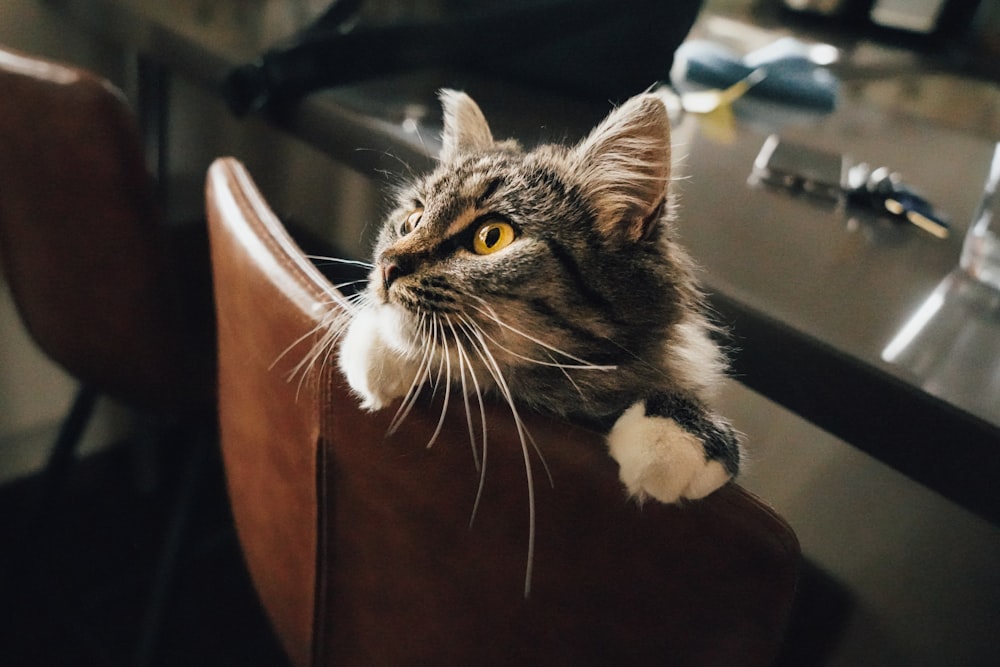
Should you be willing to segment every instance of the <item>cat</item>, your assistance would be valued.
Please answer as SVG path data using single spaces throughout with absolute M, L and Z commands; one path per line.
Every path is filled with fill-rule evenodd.
M 668 504 L 705 497 L 737 476 L 743 454 L 739 434 L 708 406 L 726 371 L 726 359 L 715 340 L 691 259 L 674 238 L 669 117 L 656 93 L 643 93 L 618 106 L 577 146 L 543 145 L 526 151 L 514 140 L 495 141 L 481 109 L 467 94 L 447 89 L 439 93 L 445 118 L 438 166 L 401 189 L 378 237 L 368 285 L 356 298 L 340 342 L 338 364 L 362 407 L 375 412 L 402 398 L 397 418 L 403 417 L 422 384 L 443 382 L 466 398 L 491 390 L 508 400 L 516 420 L 520 406 L 572 420 L 603 432 L 627 494 L 640 503 L 652 499 Z

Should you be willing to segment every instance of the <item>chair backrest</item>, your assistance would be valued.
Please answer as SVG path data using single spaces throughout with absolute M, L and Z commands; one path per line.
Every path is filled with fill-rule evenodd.
M 440 403 L 418 404 L 395 435 L 386 437 L 393 410 L 372 414 L 360 412 L 332 363 L 305 377 L 289 377 L 331 309 L 337 308 L 334 288 L 297 249 L 239 162 L 224 157 L 210 168 L 207 191 L 218 319 L 221 440 L 231 501 L 246 559 L 260 597 L 295 665 L 584 664 L 762 665 L 771 663 L 780 644 L 795 587 L 799 552 L 793 531 L 770 508 L 738 486 L 730 485 L 706 499 L 681 507 L 649 503 L 641 508 L 625 499 L 614 465 L 598 435 L 539 414 L 525 420 L 554 480 L 536 478 L 534 556 L 531 595 L 523 592 L 529 533 L 529 511 L 521 446 L 508 412 L 499 404 L 486 406 L 490 427 L 484 486 L 475 519 L 469 524 L 479 484 L 462 407 L 450 414 L 440 437 L 428 448 L 440 415 Z
M 135 120 L 121 93 L 108 82 L 83 70 L 0 48 L 0 266 L 28 330 L 43 351 L 77 378 L 130 402 L 154 404 L 195 402 L 211 397 L 212 360 L 198 359 L 182 314 L 186 312 L 179 289 L 178 280 L 167 259 L 171 249 L 163 232 L 152 180 L 146 168 Z M 194 380 L 202 372 L 206 381 Z

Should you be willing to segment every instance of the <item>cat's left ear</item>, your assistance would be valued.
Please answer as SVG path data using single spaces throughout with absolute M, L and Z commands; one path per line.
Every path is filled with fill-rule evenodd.
M 443 109 L 444 128 L 442 136 L 442 149 L 438 158 L 443 162 L 448 162 L 460 152 L 490 149 L 494 143 L 491 131 L 485 117 L 477 104 L 466 93 L 448 89 L 442 89 L 439 94 Z
M 573 169 L 596 210 L 598 230 L 606 237 L 635 242 L 645 237 L 651 226 L 658 222 L 666 200 L 671 169 L 670 125 L 668 113 L 661 99 L 653 94 L 644 94 L 632 98 L 614 110 L 572 151 Z

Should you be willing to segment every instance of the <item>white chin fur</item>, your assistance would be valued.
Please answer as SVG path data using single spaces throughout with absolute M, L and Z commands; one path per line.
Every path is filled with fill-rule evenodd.
M 412 326 L 412 317 L 402 308 L 393 304 L 386 304 L 370 308 L 374 313 L 376 332 L 389 347 L 401 355 L 414 356 L 414 352 L 411 332 Z
M 352 390 L 361 400 L 361 408 L 368 410 L 379 410 L 398 398 L 404 396 L 411 386 L 417 371 L 416 362 L 409 360 L 406 355 L 408 346 L 400 335 L 402 323 L 396 308 L 389 306 L 377 306 L 360 310 L 352 320 L 340 344 L 338 363 Z
M 697 499 L 708 495 L 729 481 L 730 476 L 719 461 L 706 460 L 702 443 L 694 436 L 682 428 L 672 419 L 645 415 L 645 403 L 641 401 L 631 407 L 618 419 L 607 438 L 610 453 L 620 466 L 620 478 L 630 494 L 641 502 L 649 497 L 665 503 L 675 503 L 682 499 Z

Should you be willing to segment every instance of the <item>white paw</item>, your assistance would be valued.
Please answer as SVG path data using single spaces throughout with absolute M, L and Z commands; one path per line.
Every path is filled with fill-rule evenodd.
M 675 503 L 682 499 L 695 499 L 705 497 L 728 482 L 731 476 L 720 462 L 706 459 L 702 443 L 693 435 L 683 429 L 672 419 L 645 415 L 644 402 L 639 402 L 628 409 L 617 421 L 607 437 L 610 453 L 620 466 L 619 476 L 629 493 L 640 501 L 650 497 L 665 503 Z
M 373 411 L 381 409 L 409 391 L 417 372 L 416 364 L 406 358 L 387 344 L 380 330 L 382 326 L 377 308 L 368 308 L 359 312 L 352 321 L 340 344 L 338 363 L 352 390 L 361 400 L 361 408 Z

